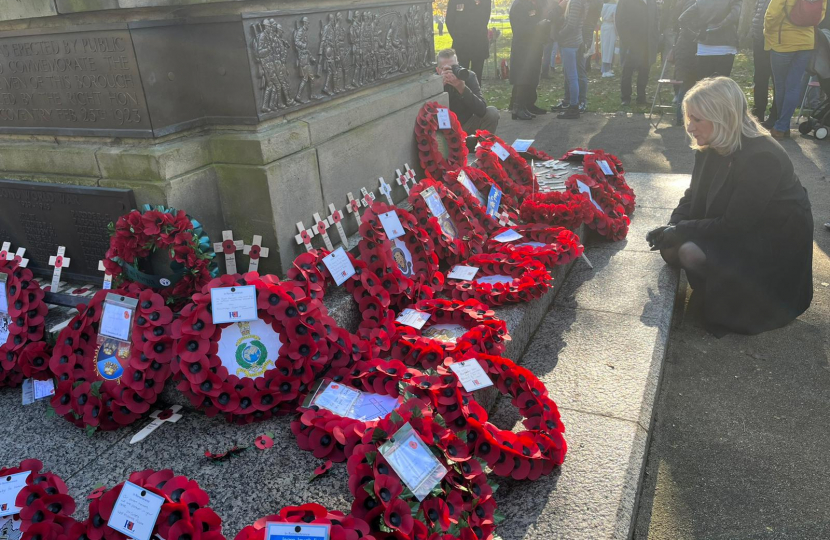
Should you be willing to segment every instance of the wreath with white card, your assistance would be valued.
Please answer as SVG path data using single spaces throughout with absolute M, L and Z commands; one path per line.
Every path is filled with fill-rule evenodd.
M 593 154 L 584 156 L 583 161 L 583 172 L 599 183 L 607 185 L 611 194 L 625 209 L 626 216 L 631 214 L 635 211 L 636 197 L 634 191 L 626 182 L 621 163 L 616 157 L 596 149 Z
M 522 203 L 519 210 L 521 220 L 528 223 L 536 223 L 573 229 L 592 220 L 595 213 L 595 209 L 586 195 L 578 192 L 564 191 L 565 192 L 554 191 L 545 193 L 535 193 L 532 198 L 525 199 Z
M 487 213 L 487 197 L 492 187 L 499 188 L 494 181 L 482 170 L 470 167 L 465 167 L 446 173 L 444 180 L 446 188 L 464 201 L 470 213 L 470 218 L 475 220 L 488 236 L 503 226 L 499 222 L 499 216 L 506 211 L 509 219 L 515 222 L 519 220 L 516 201 L 508 194 L 502 194 L 499 210 L 497 216 L 492 216 Z
M 97 292 L 86 306 L 78 306 L 79 312 L 58 335 L 49 364 L 50 369 L 56 380 L 55 394 L 50 402 L 54 412 L 79 427 L 84 427 L 91 432 L 97 429 L 112 430 L 130 424 L 143 416 L 157 399 L 171 373 L 170 366 L 173 354 L 173 339 L 170 327 L 174 314 L 161 295 L 136 284 L 131 284 L 122 289 L 102 290 Z M 126 326 L 130 336 L 125 340 L 103 335 L 100 331 L 103 312 L 108 295 L 137 299 L 137 305 L 131 320 Z
M 10 261 L 0 256 L 0 272 L 5 278 L 5 282 L 0 280 L 0 339 L 0 386 L 18 387 L 25 377 L 44 380 L 50 377 L 48 369 L 49 361 L 49 347 L 43 340 L 45 332 L 45 319 L 48 309 L 43 299 L 45 294 L 29 269 L 21 266 L 21 256 L 14 256 Z
M 221 414 L 230 422 L 245 424 L 292 411 L 311 383 L 329 368 L 330 364 L 350 357 L 353 348 L 329 316 L 321 301 L 311 299 L 296 282 L 279 282 L 275 277 L 249 273 L 244 275 L 225 275 L 206 284 L 181 311 L 180 316 L 173 324 L 175 358 L 173 367 L 179 390 L 189 399 L 192 405 L 210 416 Z M 254 318 L 245 317 L 246 309 Z
M 590 194 L 591 208 L 590 218 L 585 220 L 586 225 L 602 236 L 613 241 L 618 241 L 623 239 L 627 236 L 630 220 L 616 193 L 610 185 L 604 182 L 599 182 L 587 175 L 572 175 L 565 183 L 566 189 L 573 194 L 579 196 L 586 196 Z
M 416 310 L 431 315 L 425 325 L 420 329 L 396 322 L 396 339 L 391 353 L 393 358 L 400 359 L 408 365 L 428 369 L 438 366 L 446 356 L 460 355 L 470 351 L 500 355 L 506 348 L 506 342 L 510 339 L 505 322 L 497 318 L 492 310 L 477 301 L 471 300 L 463 301 L 440 299 L 422 300 L 411 307 Z
M 277 514 L 269 515 L 259 519 L 252 525 L 247 526 L 238 533 L 234 540 L 269 540 L 268 526 L 272 524 L 277 525 L 289 525 L 288 533 L 303 533 L 302 527 L 310 526 L 310 530 L 320 526 L 328 528 L 328 539 L 333 540 L 355 540 L 360 539 L 373 540 L 372 531 L 366 522 L 350 514 L 346 515 L 341 512 L 329 510 L 317 503 L 309 503 L 298 506 L 290 506 L 280 509 Z M 300 525 L 295 528 L 294 524 Z M 310 539 L 315 537 L 309 535 Z
M 435 179 L 441 179 L 447 171 L 466 165 L 468 152 L 466 144 L 466 134 L 463 130 L 455 114 L 446 107 L 436 102 L 427 102 L 422 106 L 416 119 L 415 128 L 415 138 L 418 150 L 420 164 L 428 176 Z M 442 109 L 448 112 L 449 128 L 439 129 L 438 112 Z M 448 149 L 448 154 L 446 158 L 440 151 L 438 138 L 439 134 L 445 139 Z
M 492 235 L 485 246 L 489 253 L 504 253 L 513 255 L 517 257 L 529 257 L 540 262 L 549 268 L 554 266 L 567 264 L 581 255 L 584 250 L 579 238 L 574 232 L 563 227 L 551 227 L 538 223 L 533 223 L 499 229 Z
M 519 202 L 539 191 L 539 186 L 530 166 L 511 146 L 498 137 L 487 132 L 478 131 L 479 142 L 476 151 L 477 166 L 490 176 L 504 191 L 512 196 Z
M 481 254 L 470 258 L 463 264 L 480 268 L 472 280 L 448 278 L 446 286 L 452 299 L 464 301 L 472 299 L 490 306 L 495 306 L 511 303 L 525 302 L 542 296 L 550 287 L 553 278 L 543 264 L 531 258 L 509 254 L 495 253 L 497 254 Z

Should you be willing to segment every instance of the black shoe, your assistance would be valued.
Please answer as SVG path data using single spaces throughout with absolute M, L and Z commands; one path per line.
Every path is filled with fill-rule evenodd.
M 761 123 L 762 127 L 763 127 L 768 130 L 773 128 L 775 123 L 775 119 L 771 117 L 765 121 Z
M 524 109 L 519 109 L 515 111 L 511 115 L 513 120 L 531 120 L 536 117 Z
M 538 115 L 542 115 L 547 114 L 548 111 L 539 107 L 534 104 L 528 107 L 527 110 L 532 114 Z
M 563 111 L 567 109 L 569 105 L 563 100 L 562 100 L 557 104 L 550 107 L 551 111 L 554 112 Z
M 621 101 L 621 105 L 624 107 L 626 107 L 630 106 L 630 99 L 627 100 L 625 99 Z
M 585 102 L 580 102 L 578 105 L 578 109 L 580 113 L 582 113 L 586 112 L 587 108 L 587 103 Z
M 578 106 L 575 107 L 570 107 L 556 117 L 559 119 L 580 119 L 580 114 Z

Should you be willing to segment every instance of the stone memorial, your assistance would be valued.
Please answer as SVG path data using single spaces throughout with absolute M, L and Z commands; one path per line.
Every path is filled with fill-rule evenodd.
M 262 272 L 281 272 L 301 249 L 294 240 L 294 223 L 327 214 L 331 202 L 340 210 L 347 208 L 347 192 L 356 192 L 372 178 L 394 173 L 401 163 L 417 161 L 412 129 L 418 109 L 426 100 L 447 100 L 435 71 L 431 2 L 388 3 L 369 1 L 356 3 L 244 0 L 194 3 L 188 0 L 51 0 L 26 3 L 0 0 L 0 177 L 16 180 L 133 190 L 136 204 L 161 204 L 183 209 L 202 222 L 212 239 L 221 239 L 221 231 L 231 229 L 246 243 L 261 234 L 263 247 L 273 248 L 272 256 L 260 262 Z M 38 246 L 31 246 L 33 265 L 44 265 Z M 95 267 L 92 259 L 84 260 L 83 275 L 94 275 Z M 403 188 L 395 184 L 392 194 L 396 201 L 406 197 Z M 348 235 L 356 231 L 354 224 L 345 220 Z

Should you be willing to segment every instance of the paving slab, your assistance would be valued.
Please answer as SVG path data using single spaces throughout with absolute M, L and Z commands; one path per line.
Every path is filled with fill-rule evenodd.
M 690 184 L 690 174 L 662 174 L 640 173 L 625 173 L 626 182 L 634 189 L 637 199 L 637 208 L 660 208 L 671 210 L 675 208 L 683 194 Z

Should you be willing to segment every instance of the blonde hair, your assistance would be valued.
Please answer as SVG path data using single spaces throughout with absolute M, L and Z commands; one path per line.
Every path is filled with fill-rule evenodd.
M 695 151 L 710 148 L 722 155 L 728 155 L 740 149 L 742 135 L 753 138 L 769 134 L 749 113 L 746 97 L 737 83 L 728 77 L 704 78 L 687 92 L 683 100 L 683 110 L 687 123 L 690 114 L 713 123 L 714 127 L 712 137 L 708 144 L 704 146 L 697 145 L 693 137 L 690 145 Z

